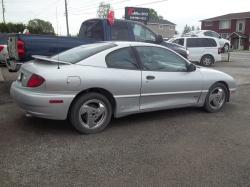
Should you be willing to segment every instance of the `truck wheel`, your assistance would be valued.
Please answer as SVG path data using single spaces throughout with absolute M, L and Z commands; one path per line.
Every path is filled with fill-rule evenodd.
M 91 92 L 93 93 L 88 93 L 83 95 L 78 98 L 77 99 L 73 104 L 70 111 L 69 118 L 72 125 L 81 133 L 89 134 L 96 133 L 97 133 L 103 130 L 109 123 L 111 119 L 112 112 L 112 108 L 110 103 L 108 99 L 104 96 L 102 94 Z
M 227 99 L 228 95 L 228 91 L 226 87 L 223 83 L 215 83 L 215 84 L 211 86 L 207 95 L 206 98 L 205 102 L 204 107 L 206 111 L 212 113 L 217 112 L 222 109 Z
M 210 55 L 204 55 L 201 59 L 200 64 L 204 66 L 211 66 L 214 62 L 214 58 Z

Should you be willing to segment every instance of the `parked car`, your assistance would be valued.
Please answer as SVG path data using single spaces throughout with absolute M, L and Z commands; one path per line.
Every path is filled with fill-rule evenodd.
M 7 43 L 8 35 L 6 34 L 1 33 L 0 36 L 0 64 L 5 64 L 8 57 Z
M 66 50 L 80 45 L 92 43 L 100 41 L 135 41 L 152 43 L 156 43 L 172 49 L 180 54 L 186 58 L 188 58 L 188 53 L 184 47 L 177 46 L 170 43 L 164 42 L 162 36 L 156 34 L 142 23 L 133 21 L 125 20 L 115 20 L 114 24 L 110 25 L 107 19 L 92 19 L 83 22 L 80 29 L 78 37 L 61 37 L 55 36 L 33 35 L 29 35 L 17 34 L 10 37 L 8 42 L 8 46 L 10 58 L 7 63 L 9 70 L 13 71 L 17 71 L 19 69 L 20 65 L 32 59 L 32 55 L 39 55 L 50 56 Z
M 108 42 L 104 43 L 98 43 L 80 46 L 61 53 L 52 57 L 34 56 L 35 59 L 25 64 L 21 67 L 18 79 L 12 83 L 11 90 L 11 94 L 17 104 L 29 114 L 37 117 L 61 120 L 69 119 L 73 126 L 81 133 L 94 133 L 99 132 L 105 128 L 109 123 L 112 115 L 117 118 L 131 114 L 166 109 L 192 106 L 193 107 L 203 107 L 209 112 L 218 112 L 230 98 L 236 87 L 234 79 L 230 76 L 222 72 L 201 67 L 197 67 L 181 56 L 168 48 L 159 45 L 137 42 Z
M 171 42 L 174 43 L 181 45 L 188 49 L 189 53 L 189 60 L 193 62 L 197 62 L 204 66 L 210 66 L 216 62 L 221 60 L 221 54 L 222 50 L 219 43 L 217 39 L 210 37 L 178 37 L 173 39 L 172 38 Z
M 213 37 L 218 39 L 220 45 L 226 52 L 229 51 L 231 44 L 230 40 L 225 39 L 220 36 L 217 32 L 210 30 L 201 30 L 197 31 L 192 31 L 184 35 L 186 36 L 190 36 L 205 37 L 203 36 Z

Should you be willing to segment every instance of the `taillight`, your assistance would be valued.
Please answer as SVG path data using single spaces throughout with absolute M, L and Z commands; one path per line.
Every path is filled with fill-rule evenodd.
M 24 42 L 22 40 L 18 40 L 17 43 L 17 49 L 19 58 L 23 58 L 25 55 L 25 51 Z
M 27 84 L 27 87 L 31 87 L 32 88 L 37 87 L 41 85 L 45 82 L 45 79 L 42 77 L 36 74 L 33 74 L 30 78 Z
M 0 53 L 4 48 L 4 46 L 0 45 Z

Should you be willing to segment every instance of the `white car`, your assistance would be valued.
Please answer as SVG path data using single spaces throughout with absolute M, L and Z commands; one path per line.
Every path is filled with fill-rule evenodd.
M 179 38 L 172 39 L 171 42 L 174 43 L 184 46 L 189 52 L 189 60 L 193 62 L 197 62 L 204 66 L 210 66 L 216 62 L 221 61 L 221 54 L 222 50 L 220 46 L 219 42 L 216 38 L 208 37 L 177 37 Z
M 192 31 L 188 33 L 187 33 L 183 36 L 203 37 L 204 37 L 204 36 L 217 38 L 219 42 L 221 47 L 224 48 L 225 51 L 228 51 L 230 49 L 231 43 L 230 41 L 221 37 L 217 32 L 210 30 L 201 30 L 197 31 Z

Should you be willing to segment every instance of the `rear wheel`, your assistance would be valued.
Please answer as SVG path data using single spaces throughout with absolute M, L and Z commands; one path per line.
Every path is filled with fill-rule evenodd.
M 227 99 L 228 93 L 228 91 L 226 87 L 223 83 L 216 83 L 210 88 L 205 101 L 204 107 L 206 111 L 211 112 L 217 112 L 222 109 Z
M 211 66 L 214 62 L 214 58 L 210 55 L 204 55 L 201 59 L 200 64 L 204 66 Z
M 108 99 L 104 96 L 98 93 L 87 93 L 87 94 L 80 96 L 73 104 L 69 114 L 70 120 L 72 124 L 79 132 L 88 134 L 95 133 L 102 131 L 109 123 L 111 119 L 112 112 L 112 108 L 110 103 Z

